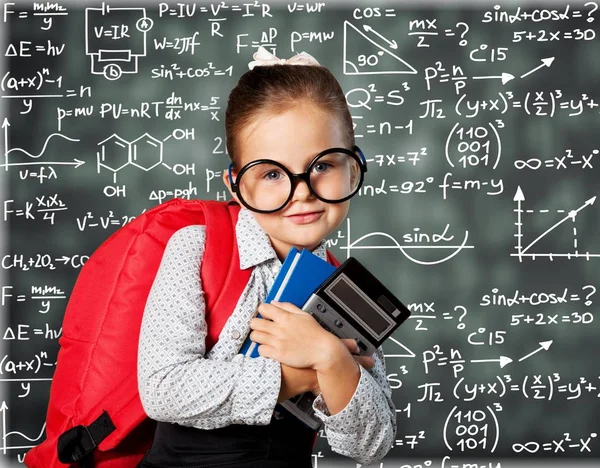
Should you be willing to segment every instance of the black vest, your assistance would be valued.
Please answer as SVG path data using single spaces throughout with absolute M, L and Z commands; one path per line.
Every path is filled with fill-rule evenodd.
M 235 424 L 220 428 L 209 430 L 199 429 L 158 421 L 152 445 L 137 467 L 141 468 L 203 468 L 215 467 L 223 468 L 231 466 L 237 468 L 311 468 L 314 431 L 286 412 L 279 420 L 274 415 L 268 425 L 251 425 Z

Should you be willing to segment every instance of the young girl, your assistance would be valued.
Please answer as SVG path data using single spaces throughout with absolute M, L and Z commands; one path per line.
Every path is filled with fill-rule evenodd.
M 222 176 L 234 199 L 241 205 L 235 230 L 242 270 L 253 266 L 251 277 L 217 342 L 207 353 L 205 349 L 206 324 L 203 293 L 199 272 L 205 245 L 205 226 L 196 225 L 177 230 L 168 243 L 146 305 L 140 333 L 138 361 L 139 394 L 147 416 L 159 422 L 152 445 L 138 467 L 165 467 L 310 468 L 314 432 L 294 417 L 274 410 L 277 403 L 309 390 L 317 396 L 312 406 L 334 451 L 366 464 L 378 462 L 389 452 L 396 435 L 396 419 L 381 346 L 372 357 L 353 356 L 357 349 L 355 340 L 341 340 L 321 327 L 311 315 L 288 303 L 262 304 L 291 246 L 307 249 L 326 260 L 324 239 L 340 225 L 348 213 L 350 199 L 361 185 L 366 164 L 361 151 L 355 146 L 352 121 L 342 89 L 331 73 L 305 52 L 287 60 L 280 60 L 261 47 L 229 97 L 225 123 L 228 152 L 232 162 Z M 260 344 L 258 358 L 247 357 L 237 353 L 249 332 L 252 340 Z

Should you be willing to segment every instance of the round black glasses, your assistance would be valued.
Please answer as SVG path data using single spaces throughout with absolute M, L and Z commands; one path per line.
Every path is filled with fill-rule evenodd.
M 336 147 L 325 150 L 315 156 L 304 173 L 294 174 L 280 162 L 269 159 L 260 159 L 252 161 L 240 169 L 234 183 L 232 173 L 234 163 L 229 164 L 228 173 L 229 179 L 232 190 L 244 206 L 253 211 L 260 213 L 271 213 L 281 210 L 291 199 L 296 186 L 299 180 L 303 180 L 318 199 L 328 203 L 340 203 L 352 197 L 360 188 L 364 179 L 364 174 L 367 170 L 366 159 L 359 147 L 355 145 L 351 150 L 344 148 Z M 359 153 L 360 157 L 356 155 L 355 150 Z

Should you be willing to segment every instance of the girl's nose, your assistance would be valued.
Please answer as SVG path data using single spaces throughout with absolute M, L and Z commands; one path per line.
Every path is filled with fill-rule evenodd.
M 303 180 L 298 180 L 295 187 L 294 186 L 292 200 L 298 199 L 302 200 L 310 198 L 315 196 L 311 192 L 309 187 L 307 183 Z

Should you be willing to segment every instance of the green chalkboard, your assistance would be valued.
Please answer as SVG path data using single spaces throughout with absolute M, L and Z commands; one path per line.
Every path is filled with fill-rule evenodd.
M 2 270 L 1 329 L 4 347 L 0 368 L 4 407 L 2 433 L 6 457 L 15 462 L 44 438 L 44 424 L 64 309 L 83 262 L 108 236 L 142 212 L 174 197 L 216 199 L 229 198 L 219 174 L 230 163 L 225 150 L 224 118 L 228 95 L 260 44 L 283 59 L 305 50 L 333 72 L 344 89 L 355 126 L 355 136 L 369 163 L 364 185 L 353 199 L 348 218 L 327 241 L 336 258 L 356 257 L 412 309 L 412 317 L 385 342 L 386 368 L 397 411 L 397 436 L 383 466 L 470 466 L 540 461 L 571 467 L 577 460 L 597 464 L 600 398 L 598 288 L 600 257 L 599 172 L 600 45 L 597 3 L 441 2 L 233 2 L 196 3 L 123 2 L 79 3 L 21 2 L 3 4 L 2 155 L 0 170 Z M 314 454 L 315 466 L 356 466 L 355 462 L 332 451 L 323 432 Z

